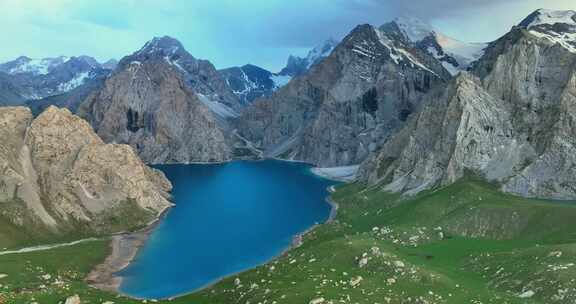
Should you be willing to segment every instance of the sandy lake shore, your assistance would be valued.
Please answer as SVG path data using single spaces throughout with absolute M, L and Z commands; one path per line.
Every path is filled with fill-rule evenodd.
M 97 265 L 87 276 L 86 281 L 92 287 L 105 291 L 116 293 L 121 293 L 119 289 L 122 283 L 122 277 L 116 274 L 130 265 L 137 255 L 140 249 L 144 246 L 150 235 L 166 214 L 172 208 L 169 207 L 161 212 L 159 216 L 142 230 L 135 232 L 117 234 L 112 236 L 110 244 L 110 253 L 102 264 Z

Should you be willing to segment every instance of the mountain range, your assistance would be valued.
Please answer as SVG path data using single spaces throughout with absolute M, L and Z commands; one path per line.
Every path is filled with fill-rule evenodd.
M 471 70 L 452 79 L 446 86 L 427 96 L 424 107 L 405 127 L 392 137 L 374 157 L 363 166 L 364 177 L 372 183 L 383 183 L 385 189 L 402 192 L 415 193 L 441 185 L 449 184 L 461 178 L 469 171 L 501 184 L 502 190 L 524 196 L 563 199 L 575 198 L 576 193 L 574 175 L 574 136 L 576 131 L 573 126 L 576 82 L 576 53 L 573 47 L 576 30 L 576 13 L 541 10 L 531 15 L 505 35 L 488 46 L 483 56 L 474 63 Z
M 285 68 L 276 73 L 250 64 L 219 70 L 209 61 L 193 57 L 176 38 L 158 36 L 119 61 L 100 63 L 87 56 L 38 59 L 23 57 L 0 65 L 0 245 L 11 248 L 132 231 L 148 225 L 170 207 L 171 183 L 161 172 L 147 165 L 227 162 L 232 160 L 271 158 L 305 162 L 319 167 L 315 171 L 331 176 L 338 173 L 354 183 L 338 187 L 332 197 L 339 208 L 335 219 L 301 238 L 306 244 L 282 256 L 272 263 L 232 277 L 210 289 L 191 295 L 210 303 L 228 303 L 231 299 L 254 303 L 297 298 L 299 303 L 359 302 L 454 303 L 574 303 L 574 232 L 572 226 L 576 193 L 576 11 L 538 10 L 532 13 L 497 40 L 487 43 L 465 43 L 449 37 L 422 21 L 404 16 L 379 26 L 360 24 L 341 40 L 330 39 L 312 50 L 306 58 L 290 56 Z M 86 286 L 81 268 L 90 268 L 106 253 L 104 240 L 86 243 L 81 255 L 73 245 L 58 248 L 69 255 L 41 253 L 6 260 L 5 265 L 25 265 L 0 276 L 11 297 L 43 301 L 79 290 L 84 299 L 100 302 L 113 296 Z M 8 283 L 18 273 L 28 274 L 37 264 L 70 255 L 74 271 L 51 267 L 59 295 L 49 292 L 47 273 L 34 273 L 32 280 L 43 284 L 35 290 Z M 128 241 L 141 246 L 139 236 L 130 235 Z M 119 296 L 113 300 L 122 303 L 137 302 Z M 130 250 L 117 244 L 114 250 Z M 62 278 L 75 284 L 59 284 Z M 70 300 L 79 303 L 79 295 Z
M 495 42 L 484 44 L 469 44 L 447 37 L 423 22 L 407 18 L 396 19 L 381 26 L 359 25 L 340 41 L 330 40 L 311 51 L 307 58 L 290 57 L 287 68 L 276 74 L 253 65 L 218 70 L 209 61 L 195 58 L 175 39 L 166 36 L 152 39 L 140 49 L 116 62 L 101 64 L 86 56 L 35 60 L 25 57 L 0 65 L 0 101 L 5 105 L 30 105 L 33 114 L 19 108 L 4 110 L 6 139 L 10 135 L 14 148 L 5 151 L 3 166 L 12 173 L 9 181 L 3 181 L 4 196 L 15 192 L 14 185 L 21 183 L 32 189 L 12 198 L 30 202 L 31 197 L 47 197 L 51 205 L 77 186 L 59 190 L 48 185 L 50 180 L 34 185 L 34 174 L 57 172 L 73 177 L 77 158 L 44 166 L 40 157 L 52 155 L 36 144 L 56 145 L 53 141 L 67 142 L 60 135 L 71 131 L 67 125 L 80 125 L 74 113 L 89 123 L 94 132 L 81 122 L 86 138 L 78 146 L 109 147 L 105 143 L 128 145 L 147 164 L 221 162 L 241 158 L 269 157 L 308 162 L 320 167 L 359 166 L 358 180 L 385 190 L 411 194 L 450 184 L 470 174 L 479 175 L 500 185 L 502 191 L 532 197 L 571 199 L 576 198 L 574 125 L 576 86 L 576 12 L 537 10 Z M 95 186 L 93 194 L 80 195 L 81 208 L 74 209 L 76 218 L 91 219 L 90 203 L 103 189 Z M 63 128 L 45 136 L 32 136 L 45 128 Z M 47 211 L 52 218 L 68 217 L 65 212 Z M 57 110 L 53 105 L 70 109 L 73 113 Z M 41 210 L 45 224 L 50 221 Z

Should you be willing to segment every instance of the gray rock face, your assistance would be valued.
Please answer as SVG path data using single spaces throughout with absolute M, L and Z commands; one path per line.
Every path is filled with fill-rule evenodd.
M 179 42 L 168 37 L 154 39 L 139 51 L 122 59 L 114 73 L 105 82 L 103 88 L 89 96 L 79 109 L 79 114 L 89 121 L 104 141 L 128 144 L 134 148 L 146 163 L 179 163 L 225 161 L 230 159 L 232 153 L 227 136 L 229 131 L 226 119 L 233 117 L 241 105 L 224 81 L 209 62 L 195 59 L 184 50 Z
M 552 25 L 544 24 L 517 27 L 487 48 L 486 53 L 473 67 L 471 74 L 463 74 L 453 80 L 445 90 L 440 90 L 426 97 L 425 107 L 397 134 L 385 143 L 382 149 L 362 166 L 360 175 L 373 184 L 382 184 L 386 190 L 414 193 L 437 186 L 450 183 L 463 176 L 468 171 L 501 183 L 504 191 L 530 197 L 541 197 L 567 199 L 576 197 L 574 168 L 576 163 L 573 120 L 576 113 L 576 54 L 566 44 L 542 35 L 543 30 L 550 36 L 549 27 L 554 27 L 558 38 L 568 36 L 574 29 L 571 25 L 552 21 Z
M 294 79 L 270 98 L 258 101 L 244 112 L 239 122 L 239 130 L 247 138 L 260 145 L 268 156 L 301 160 L 325 167 L 358 164 L 373 151 L 419 107 L 421 97 L 433 87 L 442 83 L 451 76 L 437 60 L 426 53 L 369 25 L 362 25 L 353 30 L 331 54 L 305 74 Z
M 88 233 L 114 232 L 120 229 L 131 229 L 146 223 L 171 205 L 168 200 L 168 193 L 171 189 L 170 182 L 159 172 L 145 166 L 130 147 L 125 145 L 105 144 L 93 131 L 87 122 L 73 115 L 67 110 L 50 107 L 34 120 L 29 109 L 22 107 L 0 107 L 0 134 L 3 142 L 0 148 L 0 197 L 0 218 L 22 229 L 31 229 L 31 226 L 42 226 L 53 232 L 78 228 Z M 110 222 L 117 212 L 123 211 L 142 216 L 131 222 L 127 219 L 121 224 Z
M 20 105 L 26 101 L 20 94 L 19 90 L 12 82 L 10 75 L 0 72 L 0 106 Z
M 124 69 L 133 62 L 140 62 L 144 63 L 150 60 L 158 61 L 162 60 L 166 63 L 174 68 L 174 70 L 180 74 L 186 86 L 197 94 L 207 97 L 211 102 L 219 104 L 239 112 L 243 105 L 230 88 L 222 76 L 209 61 L 194 58 L 191 54 L 187 52 L 181 43 L 177 40 L 167 36 L 162 37 L 157 37 L 148 42 L 142 49 L 135 53 L 122 59 L 118 65 L 118 69 Z

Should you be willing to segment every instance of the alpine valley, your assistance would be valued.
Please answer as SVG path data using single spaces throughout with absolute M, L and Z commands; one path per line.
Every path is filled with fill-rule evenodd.
M 423 21 L 410 17 L 397 18 L 380 26 L 365 24 L 354 27 L 344 38 L 324 40 L 305 57 L 290 56 L 282 71 L 272 72 L 252 64 L 222 69 L 189 53 L 181 42 L 168 36 L 154 38 L 122 59 L 101 63 L 88 56 L 33 59 L 23 56 L 0 66 L 0 303 L 88 303 L 125 304 L 153 300 L 161 303 L 262 304 L 411 303 L 576 303 L 576 44 L 576 12 L 540 9 L 529 15 L 497 40 L 485 43 L 466 43 L 450 37 Z M 237 257 L 252 249 L 258 255 L 254 262 L 239 261 L 226 271 L 211 274 L 209 283 L 200 280 L 169 295 L 159 284 L 194 274 L 195 269 L 182 269 L 171 260 L 170 251 L 183 260 L 195 256 L 196 272 L 214 263 L 224 269 L 227 264 L 212 258 Z M 266 250 L 242 239 L 260 228 L 267 245 Z M 196 243 L 184 244 L 189 238 L 160 239 L 177 226 Z M 208 216 L 223 217 L 226 223 L 196 214 L 183 216 L 184 212 L 199 212 L 214 205 Z M 134 278 L 138 268 L 157 271 L 161 277 Z M 128 288 L 159 297 L 124 294 Z M 323 200 L 329 185 L 331 212 Z M 285 239 L 277 241 L 269 229 L 277 229 Z M 292 227 L 284 224 L 292 217 L 302 219 Z M 176 241 L 183 243 L 181 247 L 161 248 Z M 199 223 L 209 224 L 213 231 L 203 231 Z M 243 248 L 246 252 L 225 246 L 228 242 Z M 211 254 L 207 248 L 216 244 L 219 251 Z M 235 201 L 251 206 L 244 211 Z M 168 278 L 169 267 L 178 274 Z

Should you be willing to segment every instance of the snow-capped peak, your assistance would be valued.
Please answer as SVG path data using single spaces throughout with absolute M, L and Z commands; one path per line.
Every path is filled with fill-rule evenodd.
M 287 66 L 278 73 L 277 75 L 294 77 L 300 75 L 304 73 L 310 69 L 315 65 L 319 63 L 325 58 L 329 56 L 335 48 L 339 45 L 340 41 L 333 38 L 331 38 L 314 48 L 308 53 L 306 58 L 299 57 L 293 56 L 289 56 Z
M 164 36 L 162 37 L 155 37 L 151 40 L 146 43 L 138 53 L 141 54 L 146 54 L 155 53 L 161 51 L 164 53 L 167 52 L 173 54 L 179 51 L 184 49 L 183 45 L 176 39 L 169 36 Z
M 432 26 L 424 21 L 420 19 L 413 17 L 408 17 L 404 16 L 396 18 L 393 22 L 399 27 L 402 32 L 410 41 L 415 42 L 421 41 L 435 32 Z
M 63 64 L 71 59 L 65 56 L 55 57 L 57 58 L 51 58 L 33 59 L 25 56 L 21 56 L 15 60 L 5 63 L 0 66 L 0 70 L 12 75 L 17 74 L 30 73 L 36 75 L 47 75 L 53 67 Z
M 330 55 L 331 53 L 336 47 L 339 43 L 339 41 L 333 38 L 331 38 L 327 40 L 322 44 L 316 47 L 309 52 L 306 61 L 307 59 L 308 68 L 309 68 L 320 61 L 322 59 Z
M 519 26 L 527 29 L 532 35 L 542 39 L 548 40 L 550 43 L 560 45 L 572 53 L 576 53 L 576 11 L 569 10 L 563 11 L 540 9 L 531 14 L 520 23 Z
M 529 28 L 534 27 L 540 25 L 553 25 L 559 23 L 565 24 L 576 25 L 576 11 L 570 10 L 559 10 L 539 9 L 531 14 L 518 25 L 522 27 Z
M 379 29 L 390 35 L 394 36 L 399 34 L 410 43 L 428 53 L 440 61 L 445 68 L 453 75 L 457 74 L 459 71 L 467 69 L 473 61 L 475 61 L 482 56 L 487 45 L 486 43 L 468 43 L 460 41 L 443 34 L 428 23 L 420 19 L 412 17 L 399 17 L 390 22 L 383 25 Z

